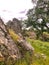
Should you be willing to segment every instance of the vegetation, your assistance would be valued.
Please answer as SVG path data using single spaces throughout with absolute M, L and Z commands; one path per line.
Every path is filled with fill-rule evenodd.
M 29 43 L 34 47 L 34 51 L 31 55 L 30 51 L 25 52 L 23 48 L 19 47 L 17 47 L 21 50 L 19 51 L 26 54 L 20 59 L 15 61 L 8 60 L 7 62 L 0 62 L 0 65 L 49 65 L 49 24 L 48 26 L 49 22 L 49 1 L 47 0 L 38 0 L 36 6 L 32 9 L 29 10 L 27 14 L 28 18 L 29 19 L 25 20 L 25 23 L 27 27 L 31 27 L 33 29 L 28 30 L 30 31 L 28 33 L 27 30 L 24 30 L 22 36 L 24 36 L 25 40 L 27 37 L 27 42 L 31 42 Z M 17 40 L 21 40 L 21 37 L 17 34 L 11 29 L 9 29 L 9 33 L 11 37 L 14 41 L 16 43 L 19 41 Z M 31 31 L 35 32 L 36 34 L 37 35 L 33 37 L 38 37 L 33 39 L 29 38 L 30 35 L 31 37 L 32 32 Z M 23 25 L 24 25 L 24 24 L 23 23 Z M 34 33 L 34 35 L 35 35 L 35 34 Z M 33 36 L 33 35 L 32 34 L 32 36 Z M 17 46 L 18 46 L 18 45 L 17 44 Z M 23 55 L 23 54 L 22 53 L 22 55 Z M 14 62 L 14 63 L 13 64 L 13 62 Z
M 17 40 L 21 38 L 16 34 L 15 33 L 12 29 L 9 29 L 9 33 L 13 40 L 16 42 L 19 41 Z
M 31 43 L 35 50 L 34 55 L 34 60 L 32 65 L 49 65 L 49 42 L 45 42 L 38 40 L 33 40 L 29 39 L 27 40 Z
M 45 31 L 49 33 L 49 25 L 48 27 L 49 21 L 49 12 L 48 14 L 49 8 L 48 10 L 49 6 L 49 1 L 47 0 L 38 0 L 36 6 L 32 9 L 29 10 L 27 14 L 28 18 L 27 23 L 26 21 L 27 27 L 32 26 L 32 29 L 35 30 L 36 30 L 37 38 L 39 38 L 41 34 L 42 37 L 43 32 L 45 32 Z
M 34 48 L 35 49 L 34 54 L 31 58 L 31 56 L 28 51 L 27 53 L 26 53 L 24 57 L 25 58 L 23 58 L 14 62 L 16 63 L 14 65 L 49 65 L 49 42 L 45 42 L 38 40 L 32 40 L 28 38 L 27 41 L 31 43 L 31 44 Z M 5 61 L 4 63 L 2 62 L 1 61 L 0 65 L 5 65 Z M 7 65 L 13 65 L 11 62 L 8 62 Z

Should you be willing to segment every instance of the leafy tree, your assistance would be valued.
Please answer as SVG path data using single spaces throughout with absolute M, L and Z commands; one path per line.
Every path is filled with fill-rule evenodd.
M 44 34 L 42 33 L 46 31 L 49 32 L 49 25 L 48 27 L 49 23 L 49 0 L 38 0 L 35 7 L 34 8 L 29 10 L 27 14 L 28 18 L 27 23 L 27 27 L 30 26 L 32 26 L 33 30 L 35 28 L 37 32 L 38 30 L 37 35 L 37 37 L 40 33 L 40 35 Z M 32 0 L 32 1 L 33 1 L 34 0 Z

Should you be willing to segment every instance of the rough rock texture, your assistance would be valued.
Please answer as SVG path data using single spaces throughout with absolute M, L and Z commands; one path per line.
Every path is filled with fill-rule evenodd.
M 9 57 L 18 58 L 16 59 L 20 58 L 20 55 L 19 50 L 14 42 L 11 38 L 6 28 L 6 27 L 3 22 L 1 18 L 0 20 L 0 58 L 3 57 L 6 59 Z
M 28 51 L 33 52 L 34 48 L 32 47 L 30 43 L 29 43 L 25 40 L 22 39 L 18 41 L 20 43 L 18 43 L 21 48 L 22 46 L 23 50 L 24 50 Z
M 11 27 L 12 31 L 13 29 L 15 33 L 19 35 L 18 36 L 22 39 L 18 40 L 18 46 L 19 46 L 24 50 L 28 51 L 32 51 L 33 53 L 34 48 L 24 39 L 21 33 L 21 26 L 20 21 L 19 21 L 15 18 L 14 17 L 13 21 L 9 21 L 7 24 L 8 28 L 10 29 Z
M 16 59 L 20 59 L 22 56 L 23 53 L 25 55 L 25 51 L 27 52 L 28 50 L 30 53 L 33 52 L 34 48 L 28 43 L 27 42 L 24 38 L 23 40 L 23 36 L 21 36 L 21 35 L 16 29 L 17 33 L 19 33 L 20 39 L 17 39 L 19 40 L 15 43 L 12 39 L 12 37 L 11 37 L 7 28 L 7 25 L 6 27 L 2 20 L 1 18 L 0 20 L 0 59 L 3 58 L 1 59 L 7 60 L 11 59 L 11 58 L 15 60 Z M 11 23 L 11 25 L 12 25 L 12 24 Z M 14 27 L 13 26 L 13 28 L 14 28 Z M 16 43 L 17 43 L 17 44 L 16 45 Z M 24 52 L 23 52 L 23 51 L 24 51 Z
M 15 18 L 13 18 L 13 20 L 8 22 L 7 25 L 11 30 L 12 28 L 15 32 L 16 33 L 20 33 L 21 31 L 21 24 L 19 20 Z

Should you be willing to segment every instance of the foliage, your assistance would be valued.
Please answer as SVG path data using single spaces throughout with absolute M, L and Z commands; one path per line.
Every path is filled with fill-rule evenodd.
M 49 33 L 45 32 L 43 32 L 43 38 L 41 38 L 45 40 L 43 41 L 49 41 Z
M 0 65 L 5 65 L 5 63 L 4 62 L 0 62 Z
M 36 29 L 37 33 L 36 31 L 37 35 L 37 38 L 39 34 L 39 36 L 43 34 L 43 32 L 47 31 L 48 33 L 49 31 L 49 25 L 48 27 L 49 21 L 49 11 L 48 13 L 49 9 L 49 1 L 47 0 L 38 0 L 36 6 L 32 9 L 29 10 L 27 14 L 28 18 L 27 22 L 26 23 L 28 28 L 28 26 L 32 26 L 33 29 Z

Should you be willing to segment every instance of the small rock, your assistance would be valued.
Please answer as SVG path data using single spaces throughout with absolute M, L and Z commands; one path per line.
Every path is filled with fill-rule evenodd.
M 42 58 L 45 59 L 48 57 L 44 54 L 41 54 Z
M 41 57 L 39 53 L 34 54 L 35 57 L 39 59 Z

